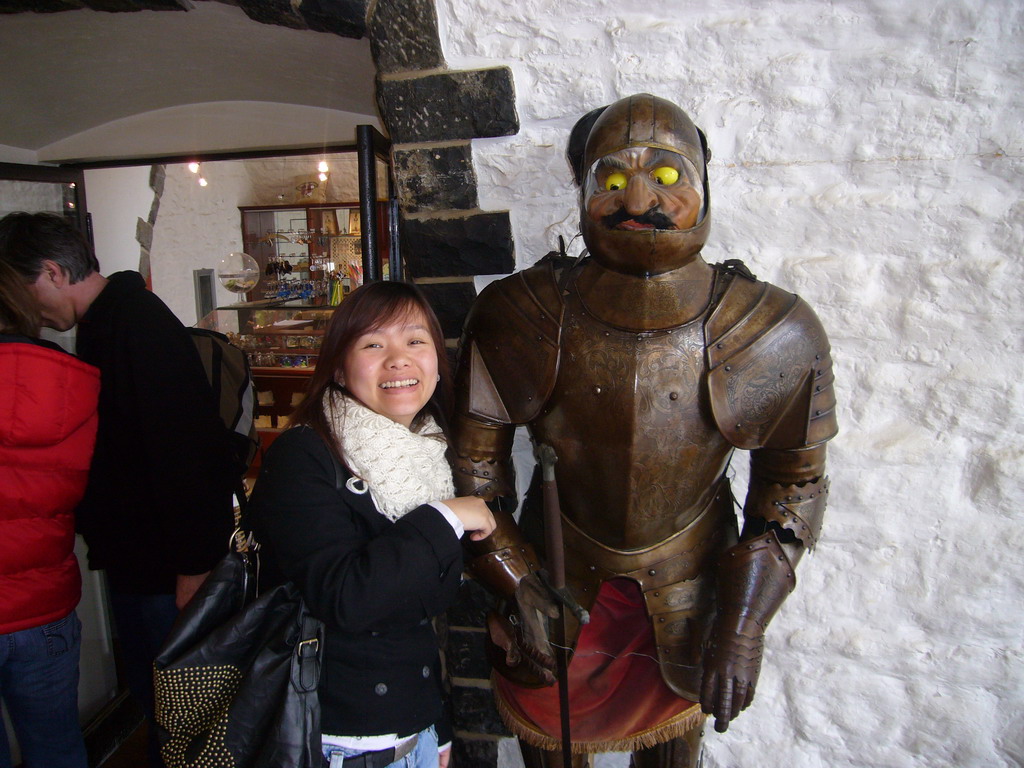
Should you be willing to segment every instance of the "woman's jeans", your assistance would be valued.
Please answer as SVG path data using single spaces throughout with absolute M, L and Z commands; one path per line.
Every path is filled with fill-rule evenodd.
M 78 693 L 81 623 L 73 610 L 68 616 L 47 625 L 0 635 L 0 695 L 7 707 L 20 745 L 25 768 L 86 768 L 87 760 L 78 717 Z M 8 740 L 5 730 L 0 726 L 0 768 L 10 768 L 12 764 Z
M 390 764 L 385 768 L 438 768 L 439 763 L 438 752 L 438 740 L 435 730 L 432 726 L 418 734 L 419 738 L 416 746 L 409 754 Z M 324 746 L 323 751 L 325 762 L 331 768 L 342 768 L 345 757 L 356 756 L 357 752 L 338 747 Z

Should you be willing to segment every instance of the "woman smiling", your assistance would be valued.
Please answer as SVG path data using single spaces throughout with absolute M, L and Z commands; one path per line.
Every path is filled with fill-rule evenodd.
M 372 283 L 353 292 L 332 316 L 307 395 L 292 417 L 292 426 L 268 450 L 247 515 L 273 571 L 269 579 L 293 580 L 313 614 L 325 624 L 325 647 L 319 692 L 324 765 L 334 768 L 432 768 L 448 764 L 450 734 L 442 722 L 440 666 L 431 618 L 444 611 L 455 597 L 463 565 L 459 537 L 483 538 L 494 529 L 494 520 L 484 503 L 475 497 L 455 498 L 443 429 L 448 402 L 449 374 L 439 324 L 417 288 L 401 282 Z

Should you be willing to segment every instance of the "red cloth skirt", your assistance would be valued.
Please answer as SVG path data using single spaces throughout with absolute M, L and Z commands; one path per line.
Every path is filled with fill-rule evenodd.
M 653 633 L 638 584 L 629 579 L 612 579 L 603 584 L 591 612 L 591 622 L 583 627 L 569 669 L 570 726 L 574 752 L 629 751 L 653 745 L 679 736 L 704 721 L 699 705 L 674 694 L 662 680 Z M 558 687 L 524 688 L 495 673 L 492 680 L 501 714 L 509 728 L 526 742 L 545 749 L 559 749 L 561 731 Z

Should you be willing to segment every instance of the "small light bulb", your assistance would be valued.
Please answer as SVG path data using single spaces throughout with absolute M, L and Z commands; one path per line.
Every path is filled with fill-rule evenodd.
M 207 181 L 204 177 L 200 177 L 198 180 L 199 185 L 203 187 L 207 186 L 208 182 Z
M 319 175 L 319 180 L 323 182 L 327 181 L 328 175 L 326 172 L 321 172 Z
M 329 170 L 327 162 L 325 160 L 321 160 L 318 165 L 318 171 L 323 174 Z
M 189 171 L 193 173 L 198 173 L 200 167 L 198 162 L 190 162 L 188 166 Z

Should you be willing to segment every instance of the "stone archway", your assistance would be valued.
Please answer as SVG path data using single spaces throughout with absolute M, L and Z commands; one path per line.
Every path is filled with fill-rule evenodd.
M 472 275 L 512 272 L 514 266 L 513 243 L 508 212 L 483 212 L 478 208 L 477 182 L 472 163 L 470 139 L 514 135 L 519 131 L 511 69 L 504 67 L 475 70 L 448 71 L 441 49 L 434 0 L 375 0 L 368 11 L 368 32 L 377 73 L 378 108 L 392 140 L 392 157 L 401 213 L 402 249 L 409 271 L 437 309 L 447 337 L 457 339 L 473 297 Z
M 408 271 L 433 304 L 449 339 L 457 339 L 474 296 L 473 275 L 512 272 L 515 263 L 509 213 L 480 211 L 470 143 L 472 139 L 513 135 L 519 131 L 511 69 L 504 67 L 464 71 L 448 71 L 441 49 L 434 0 L 375 0 L 368 14 L 368 30 L 377 76 L 378 109 L 392 139 L 392 159 L 401 212 L 400 233 Z M 448 611 L 444 642 L 455 730 L 452 762 L 464 768 L 494 768 L 498 763 L 498 740 L 509 735 L 497 711 L 489 682 L 490 667 L 484 654 L 483 629 L 493 598 L 475 581 L 466 581 L 455 606 Z

